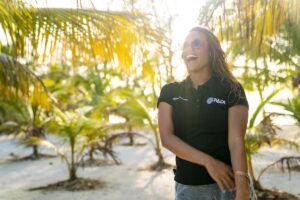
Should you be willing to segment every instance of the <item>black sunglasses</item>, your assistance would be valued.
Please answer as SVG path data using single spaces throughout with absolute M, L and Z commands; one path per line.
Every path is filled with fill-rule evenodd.
M 191 48 L 193 49 L 197 49 L 201 47 L 203 43 L 202 42 L 200 39 L 196 39 L 192 41 L 190 45 Z M 183 50 L 187 49 L 189 47 L 187 43 L 184 43 Z

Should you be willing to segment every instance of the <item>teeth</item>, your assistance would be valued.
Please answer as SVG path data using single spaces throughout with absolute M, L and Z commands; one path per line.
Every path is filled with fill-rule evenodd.
M 189 54 L 186 58 L 188 62 L 192 60 L 197 58 L 197 56 L 193 55 L 192 53 L 190 56 Z
M 198 57 L 194 55 L 189 55 L 188 54 L 187 59 L 196 58 Z

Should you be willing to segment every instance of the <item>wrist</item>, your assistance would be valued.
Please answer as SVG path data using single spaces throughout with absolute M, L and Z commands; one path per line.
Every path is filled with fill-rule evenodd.
M 249 200 L 250 198 L 250 194 L 249 193 L 245 193 L 237 192 L 235 196 L 235 200 Z
M 245 200 L 249 198 L 245 198 L 247 197 L 250 197 L 250 190 L 248 185 L 246 181 L 246 183 L 243 181 L 240 181 L 236 182 L 236 195 L 237 199 L 236 197 L 237 200 L 240 199 L 241 199 Z
M 203 155 L 202 164 L 205 168 L 208 168 L 213 160 L 213 157 L 212 157 L 208 155 L 204 156 Z
M 239 176 L 235 176 L 235 181 L 237 185 L 243 185 L 248 186 L 249 185 L 249 181 L 247 177 Z
M 238 188 L 245 189 L 245 188 L 249 189 L 249 181 L 247 177 L 243 176 L 235 176 L 235 182 L 236 188 Z
M 249 193 L 250 192 L 249 187 L 247 184 L 242 184 L 238 183 L 237 185 L 236 183 L 236 191 L 248 192 Z

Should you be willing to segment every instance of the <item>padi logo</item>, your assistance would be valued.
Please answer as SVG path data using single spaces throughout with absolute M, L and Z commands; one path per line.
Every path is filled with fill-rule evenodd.
M 206 102 L 208 103 L 206 104 L 212 104 L 214 102 L 218 104 L 224 104 L 225 105 L 226 104 L 225 100 L 219 99 L 213 97 L 209 97 Z

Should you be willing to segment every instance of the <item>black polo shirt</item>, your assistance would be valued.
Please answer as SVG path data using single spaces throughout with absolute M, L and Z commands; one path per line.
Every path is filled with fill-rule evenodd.
M 207 81 L 196 89 L 193 86 L 193 85 L 189 75 L 183 82 L 175 82 L 167 84 L 162 87 L 160 95 L 158 99 L 157 106 L 158 107 L 159 102 L 166 102 L 172 106 L 172 116 L 175 135 L 177 136 L 187 143 L 196 148 L 231 166 L 230 154 L 228 144 L 228 108 L 234 105 L 244 105 L 249 107 L 244 90 L 240 83 L 239 84 L 238 90 L 232 90 L 230 82 L 226 80 L 222 80 L 215 76 L 213 76 Z M 176 156 L 176 164 L 175 181 L 183 184 L 192 185 L 199 185 L 215 183 L 215 182 L 210 176 L 205 167 L 182 159 Z

